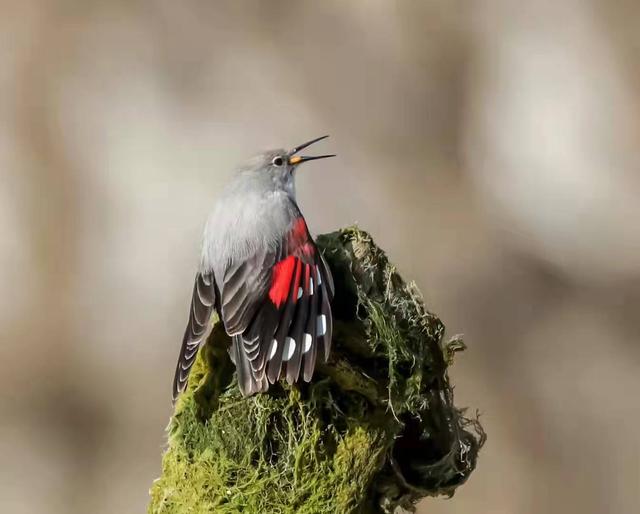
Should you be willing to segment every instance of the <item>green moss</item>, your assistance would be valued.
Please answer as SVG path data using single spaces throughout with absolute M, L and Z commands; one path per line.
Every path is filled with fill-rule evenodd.
M 444 324 L 426 309 L 415 285 L 406 285 L 368 234 L 354 227 L 318 237 L 318 242 L 332 270 L 336 284 L 334 340 L 330 362 L 319 365 L 311 384 L 273 386 L 268 393 L 242 399 L 236 384 L 233 367 L 225 351 L 230 341 L 218 322 L 207 344 L 200 352 L 187 389 L 178 402 L 169 429 L 169 446 L 164 456 L 162 476 L 152 486 L 149 514 L 203 513 L 300 513 L 307 514 L 390 513 L 399 507 L 410 509 L 417 500 L 428 495 L 451 495 L 471 474 L 485 437 L 479 423 L 455 407 L 446 371 L 455 353 L 465 347 L 459 338 L 443 343 Z

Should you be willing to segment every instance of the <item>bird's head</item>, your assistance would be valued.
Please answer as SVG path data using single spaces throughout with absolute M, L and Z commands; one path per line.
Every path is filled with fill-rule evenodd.
M 247 166 L 243 171 L 260 180 L 270 180 L 278 188 L 293 193 L 295 172 L 300 165 L 305 162 L 332 157 L 336 156 L 332 154 L 313 156 L 298 155 L 300 151 L 321 140 L 325 139 L 330 136 L 326 135 L 312 140 L 297 146 L 288 151 L 284 149 L 272 150 L 263 153 L 255 157 Z

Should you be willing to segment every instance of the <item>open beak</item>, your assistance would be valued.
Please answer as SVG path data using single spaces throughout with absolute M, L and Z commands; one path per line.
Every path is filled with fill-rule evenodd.
M 327 158 L 336 156 L 332 154 L 316 156 L 299 156 L 295 154 L 313 144 L 321 140 L 328 138 L 330 136 L 326 135 L 321 137 L 316 138 L 301 145 L 294 147 L 288 154 L 289 156 L 288 161 L 290 165 L 296 165 L 308 161 Z

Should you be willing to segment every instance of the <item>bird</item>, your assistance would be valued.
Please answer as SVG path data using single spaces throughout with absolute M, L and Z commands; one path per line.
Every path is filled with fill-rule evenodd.
M 296 201 L 295 175 L 301 165 L 310 161 L 334 157 L 334 154 L 311 156 L 297 155 L 304 149 L 328 137 L 322 136 L 288 150 L 280 149 L 263 152 L 240 167 L 221 193 L 207 220 L 203 234 L 201 256 L 194 283 L 188 321 L 182 341 L 173 384 L 173 403 L 185 389 L 190 371 L 201 346 L 205 343 L 212 328 L 212 317 L 216 312 L 231 340 L 229 355 L 235 365 L 239 390 L 244 397 L 268 390 L 270 385 L 284 377 L 290 385 L 302 379 L 307 383 L 311 380 L 318 357 L 326 361 L 330 354 L 333 322 L 331 308 L 334 292 L 334 284 L 330 268 L 311 235 L 304 217 Z

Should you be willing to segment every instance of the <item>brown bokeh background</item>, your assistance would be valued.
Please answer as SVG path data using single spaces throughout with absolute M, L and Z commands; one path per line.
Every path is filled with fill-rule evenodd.
M 469 346 L 452 371 L 457 403 L 479 409 L 489 437 L 475 474 L 453 499 L 427 499 L 418 510 L 431 513 L 566 514 L 630 513 L 637 510 L 640 475 L 639 408 L 640 204 L 640 7 L 632 1 L 507 2 L 498 0 L 421 2 L 377 0 L 312 2 L 0 0 L 0 362 L 0 512 L 10 514 L 143 513 L 150 484 L 158 474 L 170 406 L 170 386 L 207 211 L 235 165 L 262 148 L 288 146 L 329 131 L 333 137 L 321 149 L 338 153 L 340 158 L 307 167 L 298 176 L 299 201 L 315 234 L 358 221 L 386 249 L 405 277 L 417 281 L 430 308 L 442 316 L 450 335 L 463 331 Z

